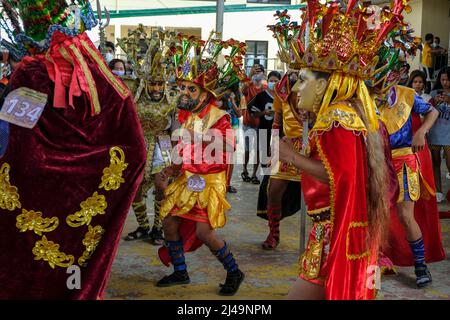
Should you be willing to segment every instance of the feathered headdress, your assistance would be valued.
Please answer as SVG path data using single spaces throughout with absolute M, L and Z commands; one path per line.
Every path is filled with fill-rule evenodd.
M 170 52 L 174 65 L 177 79 L 191 81 L 210 92 L 217 98 L 221 97 L 229 87 L 240 81 L 246 81 L 248 80 L 243 68 L 243 57 L 245 56 L 246 48 L 246 44 L 233 39 L 223 41 L 217 38 L 217 33 L 211 32 L 209 39 L 204 41 L 194 36 L 190 36 L 179 34 L 178 37 L 180 44 L 178 47 Z M 220 62 L 224 59 L 224 63 Z
M 75 36 L 96 26 L 97 22 L 90 4 L 88 0 L 72 0 L 70 4 L 63 0 L 0 0 L 1 6 L 1 15 L 0 22 L 1 26 L 7 33 L 9 37 L 23 53 L 30 53 L 41 52 L 47 50 L 50 44 L 52 36 L 55 31 L 59 31 L 70 36 Z

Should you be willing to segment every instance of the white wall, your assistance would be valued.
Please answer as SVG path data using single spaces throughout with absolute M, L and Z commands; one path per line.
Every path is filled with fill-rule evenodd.
M 242 12 L 224 13 L 223 39 L 233 38 L 244 42 L 247 40 L 268 41 L 268 59 L 275 59 L 278 49 L 276 41 L 273 37 L 271 32 L 267 28 L 267 24 L 274 24 L 275 20 L 273 16 L 274 12 L 270 11 L 259 11 L 255 12 Z M 120 36 L 120 25 L 136 25 L 141 23 L 147 26 L 180 27 L 201 28 L 202 32 L 202 38 L 207 39 L 211 30 L 215 29 L 215 13 L 209 13 L 207 14 L 179 15 L 173 16 L 158 16 L 131 18 L 124 18 L 112 19 L 110 24 L 115 25 L 116 31 L 116 38 Z M 95 42 L 99 41 L 98 28 L 88 32 L 92 40 Z M 269 60 L 268 70 L 275 69 L 274 60 Z

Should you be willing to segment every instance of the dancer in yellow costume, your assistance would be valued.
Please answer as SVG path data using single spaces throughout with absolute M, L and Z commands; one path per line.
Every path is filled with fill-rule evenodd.
M 223 265 L 227 272 L 226 282 L 220 286 L 219 295 L 235 295 L 244 277 L 226 243 L 216 235 L 214 230 L 225 226 L 226 221 L 225 212 L 231 207 L 226 200 L 227 170 L 234 148 L 234 134 L 228 113 L 216 107 L 216 99 L 221 97 L 229 87 L 246 77 L 242 69 L 242 61 L 245 54 L 245 44 L 234 40 L 224 41 L 215 38 L 213 33 L 206 43 L 194 37 L 180 36 L 181 46 L 173 56 L 180 90 L 177 106 L 180 110 L 179 118 L 184 136 L 177 146 L 182 160 L 179 177 L 166 189 L 166 197 L 162 205 L 161 214 L 163 218 L 166 246 L 160 249 L 160 257 L 166 265 L 173 263 L 174 272 L 160 280 L 156 285 L 162 287 L 190 283 L 184 256 L 184 252 L 194 250 L 204 243 Z M 224 66 L 219 65 L 219 56 L 225 47 L 230 52 L 224 58 Z M 218 145 L 209 156 L 207 151 L 214 144 Z

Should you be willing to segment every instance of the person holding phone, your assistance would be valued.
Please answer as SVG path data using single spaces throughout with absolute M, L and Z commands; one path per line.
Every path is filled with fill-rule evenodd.
M 444 149 L 447 169 L 450 173 L 450 67 L 446 67 L 440 71 L 435 85 L 432 92 L 430 94 L 432 98 L 430 101 L 439 112 L 439 117 L 430 131 L 428 138 L 433 161 L 433 168 L 436 186 L 436 192 L 437 201 L 439 202 L 443 201 L 445 197 L 442 191 L 441 172 L 441 150 Z M 450 178 L 450 174 L 447 173 L 447 178 Z
M 270 142 L 272 125 L 274 120 L 274 112 L 273 107 L 275 85 L 281 80 L 281 74 L 276 71 L 271 71 L 268 76 L 268 88 L 255 96 L 249 103 L 247 108 L 254 119 L 259 119 L 257 138 L 257 163 L 255 164 L 251 180 L 252 184 L 260 184 L 258 177 L 256 175 L 260 160 L 260 151 L 266 152 L 266 155 L 270 156 Z M 265 141 L 261 142 L 264 137 Z

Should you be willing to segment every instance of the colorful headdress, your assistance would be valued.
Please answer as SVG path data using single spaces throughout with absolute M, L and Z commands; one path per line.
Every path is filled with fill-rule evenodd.
M 277 24 L 268 26 L 273 32 L 279 46 L 279 53 L 282 61 L 288 64 L 292 68 L 299 69 L 304 67 L 319 71 L 330 72 L 337 71 L 363 78 L 370 78 L 378 62 L 377 50 L 392 30 L 404 27 L 402 12 L 407 6 L 408 0 L 394 0 L 389 7 L 382 8 L 370 5 L 370 1 L 347 0 L 329 1 L 323 4 L 318 0 L 307 0 L 307 6 L 302 9 L 301 24 L 290 20 L 290 17 L 286 10 L 282 12 L 278 11 L 275 15 L 279 21 Z
M 70 5 L 64 0 L 0 0 L 2 10 L 1 23 L 1 27 L 7 32 L 10 39 L 15 41 L 15 45 L 24 53 L 33 53 L 47 50 L 54 32 L 58 31 L 71 36 L 75 36 L 96 26 L 97 22 L 90 4 L 88 0 L 72 0 Z
M 151 35 L 148 35 L 143 25 L 141 23 L 136 30 L 127 32 L 129 37 L 118 39 L 118 46 L 126 53 L 128 61 L 130 61 L 136 74 L 137 78 L 154 81 L 166 81 L 171 69 L 170 63 L 171 63 L 170 55 L 165 52 L 175 46 L 175 33 L 171 33 L 160 28 Z M 145 53 L 141 52 L 143 47 L 147 49 Z
M 378 52 L 379 61 L 375 72 L 372 78 L 366 82 L 369 87 L 373 88 L 377 88 L 380 94 L 384 94 L 388 92 L 390 88 L 396 85 L 400 79 L 400 70 L 406 63 L 407 58 L 415 56 L 421 43 L 420 37 L 413 37 L 412 34 L 415 31 L 408 26 L 408 28 L 391 32 L 386 40 L 381 46 Z
M 291 21 L 290 17 L 286 10 L 282 12 L 278 11 L 275 15 L 279 21 L 277 24 L 268 26 L 277 40 L 279 47 L 279 55 L 282 61 L 288 64 L 290 68 L 297 69 L 306 68 L 316 71 L 331 73 L 327 90 L 325 94 L 319 111 L 318 118 L 327 113 L 333 102 L 345 101 L 356 95 L 362 103 L 365 115 L 368 120 L 370 130 L 375 130 L 379 127 L 375 109 L 375 105 L 363 80 L 371 78 L 377 73 L 376 69 L 379 59 L 377 54 L 380 46 L 385 40 L 390 32 L 406 27 L 401 14 L 404 9 L 410 10 L 407 6 L 408 0 L 393 0 L 389 7 L 382 8 L 371 5 L 370 1 L 344 0 L 321 1 L 317 0 L 307 0 L 307 6 L 302 9 L 301 24 Z
M 190 36 L 179 34 L 180 46 L 171 52 L 175 68 L 176 76 L 177 80 L 185 80 L 193 82 L 210 92 L 217 98 L 221 97 L 229 87 L 240 81 L 246 81 L 248 80 L 243 68 L 243 57 L 245 56 L 246 48 L 245 44 L 233 39 L 225 41 L 216 38 L 217 33 L 211 32 L 209 39 L 206 42 L 194 36 Z M 221 56 L 223 56 L 224 63 L 220 64 Z M 227 55 L 223 52 L 227 50 Z

